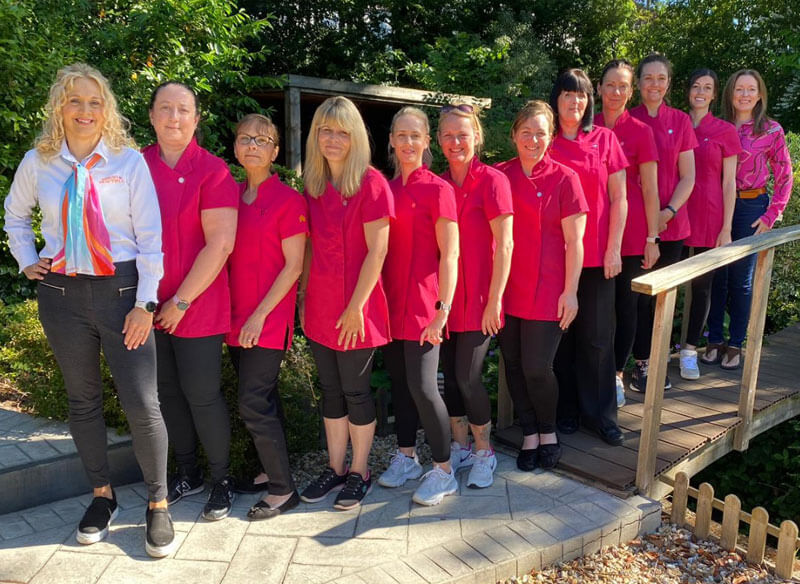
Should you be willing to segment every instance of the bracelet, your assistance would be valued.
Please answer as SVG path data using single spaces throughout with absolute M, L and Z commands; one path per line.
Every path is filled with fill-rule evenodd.
M 677 214 L 677 210 L 671 205 L 668 205 L 664 208 L 671 211 L 673 215 L 673 219 Z

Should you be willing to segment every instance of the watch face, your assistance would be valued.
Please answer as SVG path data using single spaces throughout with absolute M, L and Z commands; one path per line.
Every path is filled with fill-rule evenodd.
M 180 300 L 182 301 L 177 302 L 177 308 L 182 311 L 184 311 L 188 309 L 190 305 L 190 303 L 186 301 Z
M 437 300 L 435 304 L 435 308 L 436 310 L 440 310 L 442 307 L 442 302 L 441 300 Z
M 145 310 L 149 313 L 154 313 L 156 309 L 157 305 L 154 301 L 150 301 L 145 304 Z

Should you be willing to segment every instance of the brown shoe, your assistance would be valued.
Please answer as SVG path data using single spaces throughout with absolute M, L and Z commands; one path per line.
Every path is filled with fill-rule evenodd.
M 720 364 L 720 368 L 727 370 L 736 370 L 742 368 L 742 357 L 741 348 L 735 347 L 727 347 L 723 358 Z M 731 366 L 731 364 L 735 359 L 735 364 Z
M 706 348 L 704 354 L 698 358 L 702 363 L 711 365 L 718 364 L 722 361 L 723 355 L 726 351 L 727 347 L 725 343 L 709 343 Z

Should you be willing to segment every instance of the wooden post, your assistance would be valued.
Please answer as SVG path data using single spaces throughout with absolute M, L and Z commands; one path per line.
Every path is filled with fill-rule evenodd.
M 658 435 L 660 429 L 661 415 L 670 339 L 676 298 L 676 288 L 673 287 L 658 294 L 657 297 L 648 374 L 641 434 L 636 473 L 636 485 L 641 495 L 649 496 L 655 477 Z
M 497 414 L 497 430 L 507 428 L 513 424 L 514 416 L 514 410 L 513 403 L 508 388 L 503 355 L 499 351 L 498 368 L 498 391 Z
M 722 530 L 720 540 L 720 546 L 727 551 L 734 551 L 736 547 L 740 517 L 741 507 L 741 501 L 735 494 L 730 494 L 725 497 L 723 515 Z
M 788 580 L 792 578 L 795 556 L 795 552 L 796 540 L 798 536 L 798 527 L 792 520 L 785 520 L 781 523 L 778 543 L 777 554 L 775 562 L 775 572 L 778 577 Z
M 694 533 L 698 539 L 706 539 L 710 532 L 711 519 L 714 496 L 714 491 L 713 486 L 706 482 L 700 484 L 698 498 Z
M 299 173 L 302 171 L 301 158 L 302 148 L 300 94 L 300 89 L 295 87 L 289 87 L 285 94 L 286 144 L 286 163 L 287 167 Z
M 752 430 L 753 411 L 760 360 L 768 299 L 774 255 L 774 248 L 759 252 L 753 280 L 753 291 L 750 318 L 747 331 L 747 352 L 744 365 L 739 400 L 738 414 L 742 422 L 735 430 L 734 441 L 734 448 L 739 451 L 743 451 L 748 448 Z
M 689 478 L 687 473 L 681 471 L 676 474 L 673 490 L 672 501 L 671 522 L 681 528 L 685 523 L 685 515 L 687 506 Z
M 748 541 L 747 562 L 754 564 L 760 564 L 763 560 L 764 556 L 769 516 L 768 512 L 762 507 L 756 507 L 752 512 L 749 537 Z

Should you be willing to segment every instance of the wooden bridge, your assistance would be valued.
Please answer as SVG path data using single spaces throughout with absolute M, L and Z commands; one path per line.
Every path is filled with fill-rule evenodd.
M 589 480 L 623 497 L 637 492 L 657 498 L 669 492 L 675 475 L 682 471 L 691 476 L 733 450 L 745 451 L 751 438 L 795 416 L 800 415 L 800 323 L 764 339 L 763 334 L 775 246 L 800 239 L 800 226 L 791 226 L 737 241 L 635 279 L 632 289 L 657 297 L 649 378 L 645 395 L 626 390 L 627 404 L 618 410 L 618 422 L 626 437 L 622 447 L 610 447 L 593 434 L 580 431 L 572 435 L 559 435 L 564 451 L 559 468 Z M 678 286 L 712 270 L 752 254 L 758 253 L 753 289 L 752 307 L 742 371 L 726 371 L 717 366 L 700 365 L 701 378 L 690 382 L 680 377 L 676 358 L 668 371 L 674 388 L 665 392 L 661 383 L 668 368 L 670 339 Z M 498 410 L 497 439 L 519 448 L 522 438 L 521 428 L 514 423 L 513 407 L 505 385 L 502 366 Z

